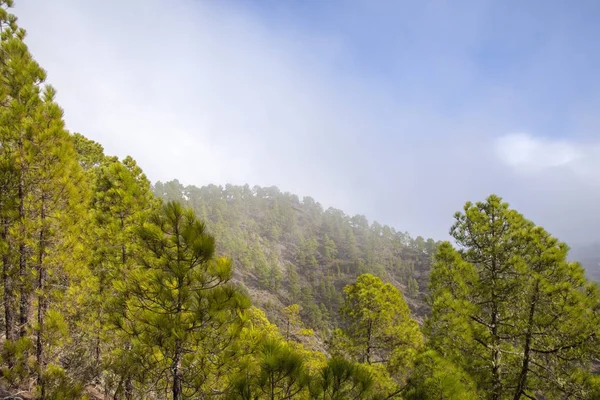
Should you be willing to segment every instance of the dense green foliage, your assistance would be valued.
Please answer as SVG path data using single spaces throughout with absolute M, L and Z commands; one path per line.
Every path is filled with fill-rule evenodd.
M 590 363 L 600 355 L 600 296 L 597 285 L 587 282 L 580 264 L 567 261 L 568 248 L 541 228 L 510 208 L 498 196 L 491 196 L 484 202 L 466 204 L 462 213 L 458 213 L 451 233 L 459 247 L 458 251 L 448 242 L 440 246 L 431 276 L 432 313 L 427 325 L 430 338 L 430 345 L 470 374 L 491 399 L 534 397 L 539 393 L 558 398 L 590 398 L 590 389 L 582 377 L 590 368 Z
M 419 355 L 415 363 L 414 369 L 409 382 L 408 388 L 403 396 L 408 400 L 444 399 L 447 400 L 473 400 L 483 397 L 478 394 L 474 380 L 463 370 L 447 359 L 441 357 L 438 353 L 433 350 L 428 350 Z
M 369 274 L 365 274 L 358 277 L 356 283 L 344 287 L 345 301 L 340 311 L 342 318 L 342 327 L 335 331 L 333 337 L 333 349 L 351 359 L 362 363 L 383 365 L 391 376 L 396 376 L 401 382 L 406 378 L 405 374 L 413 363 L 417 353 L 422 346 L 423 342 L 422 335 L 416 321 L 411 318 L 408 308 L 400 291 L 390 284 L 386 284 L 380 279 Z
M 600 297 L 597 286 L 587 281 L 579 264 L 567 261 L 568 247 L 491 195 L 485 203 L 467 203 L 451 231 L 458 248 L 402 233 L 332 208 L 324 211 L 319 203 L 271 188 L 230 186 L 184 187 L 175 181 L 152 186 L 134 160 L 106 156 L 100 144 L 66 131 L 54 89 L 44 84 L 45 74 L 24 45 L 25 34 L 8 11 L 12 1 L 0 0 L 0 248 L 1 276 L 0 397 L 51 399 L 302 399 L 491 399 L 552 398 L 597 399 L 600 394 L 600 378 L 591 371 L 600 356 Z M 414 316 L 424 320 L 430 311 L 423 333 Z M 432 257 L 434 262 L 428 289 L 429 267 Z M 423 302 L 428 291 L 429 307 Z

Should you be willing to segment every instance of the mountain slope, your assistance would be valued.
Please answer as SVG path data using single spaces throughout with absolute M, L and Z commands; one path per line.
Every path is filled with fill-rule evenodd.
M 271 319 L 282 321 L 281 308 L 295 303 L 300 304 L 304 324 L 321 332 L 327 332 L 338 318 L 338 309 L 342 301 L 343 287 L 362 273 L 372 273 L 393 284 L 401 290 L 417 318 L 422 318 L 427 311 L 422 290 L 426 288 L 431 256 L 437 244 L 431 239 L 411 238 L 407 233 L 397 232 L 388 226 L 383 226 L 376 222 L 370 224 L 364 216 L 349 216 L 334 208 L 323 210 L 322 206 L 310 197 L 304 197 L 301 201 L 296 195 L 281 192 L 277 187 L 221 186 L 210 185 L 205 187 L 183 186 L 176 180 L 165 183 L 157 182 L 153 188 L 156 195 L 166 200 L 177 200 L 193 208 L 206 223 L 208 228 L 218 239 L 218 250 L 233 259 L 236 267 L 236 279 L 250 294 L 254 302 L 267 311 Z

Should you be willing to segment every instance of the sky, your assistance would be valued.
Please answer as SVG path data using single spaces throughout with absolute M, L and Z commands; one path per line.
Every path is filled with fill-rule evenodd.
M 467 201 L 480 201 L 495 192 L 527 217 L 573 245 L 600 241 L 600 23 L 600 2 L 593 0 L 564 1 L 472 0 L 399 1 L 385 0 L 131 0 L 125 1 L 17 0 L 14 12 L 28 32 L 26 42 L 37 60 L 48 71 L 48 82 L 56 88 L 68 128 L 101 143 L 108 154 L 134 157 L 152 181 L 177 179 L 185 185 L 226 184 L 274 185 L 352 214 L 360 214 L 414 235 L 446 239 L 454 214 Z

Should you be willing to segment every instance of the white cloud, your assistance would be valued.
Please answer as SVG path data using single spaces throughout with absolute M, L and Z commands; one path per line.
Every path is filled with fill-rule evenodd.
M 487 85 L 469 54 L 486 35 L 478 12 L 452 27 L 462 26 L 459 35 L 443 33 L 443 47 L 438 40 L 441 33 L 427 30 L 437 20 L 451 21 L 438 6 L 422 10 L 421 19 L 408 12 L 389 12 L 383 2 L 373 7 L 389 24 L 389 34 L 370 38 L 374 54 L 361 54 L 346 37 L 338 37 L 334 28 L 326 32 L 285 25 L 285 21 L 263 20 L 243 6 L 245 2 L 132 0 L 126 1 L 18 0 L 15 11 L 28 32 L 27 42 L 58 92 L 58 101 L 65 110 L 67 126 L 103 144 L 108 154 L 132 155 L 152 180 L 178 179 L 186 184 L 224 183 L 274 185 L 340 208 L 349 213 L 359 213 L 417 235 L 445 237 L 454 212 L 467 200 L 479 200 L 493 192 L 503 196 L 522 212 L 577 240 L 597 234 L 600 190 L 591 190 L 586 179 L 556 183 L 547 171 L 563 170 L 581 177 L 598 177 L 600 153 L 579 143 L 544 140 L 528 135 L 511 135 L 494 142 L 494 138 L 512 126 L 529 126 L 529 118 L 547 121 L 546 111 L 532 108 L 533 100 L 511 86 Z M 356 28 L 375 26 L 374 20 L 358 12 Z M 531 74 L 540 78 L 549 64 L 545 58 Z M 355 67 L 353 57 L 360 57 L 372 69 Z M 508 177 L 506 165 L 518 172 L 530 172 Z M 410 30 L 411 34 L 397 35 L 397 26 Z M 389 76 L 391 68 L 399 72 L 395 78 Z M 564 191 L 547 194 L 557 186 Z M 543 81 L 545 91 L 554 88 Z
M 510 134 L 497 139 L 495 144 L 498 156 L 507 164 L 514 168 L 532 171 L 540 171 L 549 168 L 563 166 L 567 165 L 582 157 L 581 151 L 571 144 L 565 141 L 553 141 L 536 138 L 527 134 Z
M 595 143 L 582 143 L 574 141 L 558 140 L 536 137 L 532 135 L 523 133 L 506 135 L 496 139 L 494 144 L 496 153 L 501 161 L 518 172 L 538 174 L 553 170 L 569 171 L 579 178 L 590 179 L 594 182 L 600 179 L 599 161 L 600 153 L 600 146 Z
M 352 198 L 334 183 L 341 180 L 356 139 L 362 132 L 369 110 L 356 112 L 355 101 L 376 100 L 366 92 L 354 93 L 355 85 L 343 86 L 335 76 L 334 66 L 343 50 L 342 44 L 333 37 L 302 34 L 281 27 L 270 31 L 251 15 L 231 3 L 179 1 L 166 8 L 163 2 L 152 0 L 122 2 L 114 0 L 99 3 L 64 0 L 52 1 L 24 0 L 17 3 L 16 11 L 29 33 L 28 42 L 35 56 L 48 71 L 49 80 L 58 90 L 58 101 L 64 107 L 68 127 L 102 143 L 108 153 L 123 156 L 131 153 L 153 180 L 178 178 L 187 184 L 229 183 L 276 184 L 301 193 L 324 197 L 324 201 L 334 204 Z M 329 164 L 326 170 L 319 158 L 327 158 Z

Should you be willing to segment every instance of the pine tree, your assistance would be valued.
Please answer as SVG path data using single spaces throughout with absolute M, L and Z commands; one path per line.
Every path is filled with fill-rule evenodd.
M 301 308 L 298 304 L 293 304 L 286 307 L 283 310 L 284 319 L 283 324 L 284 337 L 286 341 L 290 341 L 292 337 L 295 337 L 296 335 L 307 336 L 313 336 L 314 332 L 310 329 L 306 329 L 304 325 L 300 316 L 300 312 Z
M 338 255 L 338 251 L 335 242 L 331 239 L 329 237 L 326 233 L 323 239 L 323 245 L 325 257 L 329 262 L 333 261 L 337 256 Z
M 102 374 L 103 366 L 109 366 L 112 373 L 119 377 L 116 381 L 123 381 L 123 389 L 127 398 L 132 398 L 131 390 L 130 366 L 122 366 L 120 362 L 125 361 L 118 353 L 112 354 L 115 349 L 129 346 L 127 337 L 121 336 L 110 330 L 111 313 L 120 312 L 118 305 L 116 310 L 109 300 L 117 297 L 113 286 L 127 278 L 136 265 L 136 259 L 140 250 L 137 239 L 137 230 L 145 220 L 150 212 L 159 205 L 150 191 L 150 184 L 140 168 L 131 157 L 127 157 L 121 162 L 115 157 L 105 157 L 100 155 L 97 147 L 79 138 L 80 148 L 80 159 L 93 166 L 94 194 L 91 204 L 91 215 L 93 223 L 90 247 L 92 251 L 91 267 L 98 281 L 98 290 L 93 294 L 94 304 L 94 318 L 92 322 L 94 329 L 94 343 L 90 343 L 91 357 L 94 361 L 95 379 L 103 381 L 107 390 L 111 385 L 111 378 Z
M 345 300 L 340 312 L 343 323 L 342 328 L 335 332 L 334 341 L 342 346 L 333 350 L 348 355 L 355 361 L 368 364 L 383 363 L 391 374 L 402 380 L 406 377 L 418 350 L 423 345 L 423 338 L 416 321 L 411 318 L 409 310 L 401 293 L 390 284 L 384 283 L 381 279 L 369 274 L 365 274 L 358 277 L 356 283 L 344 287 Z
M 239 321 L 238 311 L 247 307 L 247 302 L 229 282 L 232 272 L 230 259 L 214 256 L 215 247 L 214 238 L 206 233 L 204 225 L 198 220 L 193 212 L 177 203 L 169 202 L 150 218 L 138 231 L 142 246 L 148 251 L 140 253 L 140 268 L 132 271 L 129 281 L 122 286 L 123 293 L 127 292 L 120 326 L 130 335 L 133 346 L 132 352 L 137 356 L 147 375 L 169 387 L 173 400 L 179 400 L 198 390 L 204 382 L 207 372 L 195 368 L 198 360 L 224 351 L 230 342 L 228 338 L 236 332 L 232 329 Z
M 419 293 L 419 287 L 418 283 L 415 278 L 411 276 L 408 280 L 408 282 L 407 287 L 409 296 L 413 298 L 417 297 Z
M 440 353 L 473 375 L 480 389 L 488 393 L 491 399 L 532 397 L 538 390 L 549 396 L 570 396 L 582 390 L 577 381 L 580 374 L 589 371 L 591 359 L 598 348 L 598 330 L 600 326 L 600 299 L 597 286 L 586 281 L 583 270 L 578 264 L 567 261 L 568 247 L 512 209 L 498 197 L 492 195 L 484 202 L 466 204 L 462 213 L 457 213 L 451 232 L 460 248 L 456 250 L 447 242 L 440 245 L 431 276 L 432 312 L 428 325 L 432 344 Z
M 282 275 L 279 266 L 279 259 L 277 250 L 276 246 L 272 246 L 269 250 L 268 263 L 269 263 L 268 278 L 268 287 L 271 291 L 276 292 L 280 289 L 282 279 Z
M 12 341 L 19 337 L 24 338 L 29 331 L 31 299 L 35 279 L 28 263 L 31 252 L 29 246 L 31 231 L 27 231 L 28 217 L 27 201 L 32 189 L 31 179 L 33 175 L 31 168 L 32 159 L 30 153 L 31 145 L 30 136 L 38 134 L 37 120 L 35 116 L 42 105 L 40 93 L 42 84 L 45 78 L 45 72 L 33 59 L 24 43 L 25 31 L 17 26 L 15 17 L 6 10 L 12 5 L 12 1 L 1 0 L 0 24 L 2 29 L 0 48 L 0 71 L 2 78 L 0 93 L 3 106 L 0 111 L 4 191 L 3 195 L 4 249 L 5 313 L 7 340 Z M 11 359 L 8 364 L 14 364 Z
M 243 375 L 239 377 L 234 386 L 234 390 L 231 394 L 230 399 L 253 400 L 257 399 L 286 400 L 301 397 L 302 392 L 307 388 L 310 378 L 305 365 L 303 356 L 288 344 L 275 339 L 269 339 L 262 343 L 260 354 L 260 369 L 256 375 Z
M 267 259 L 259 243 L 256 243 L 256 245 L 253 249 L 254 272 L 258 281 L 260 289 L 269 289 L 271 285 L 270 274 L 272 266 L 269 266 Z
M 3 78 L 0 84 L 0 94 L 3 106 L 0 110 L 1 170 L 0 216 L 2 221 L 2 250 L 4 293 L 4 317 L 6 338 L 5 351 L 8 367 L 3 374 L 15 383 L 14 377 L 25 379 L 29 373 L 26 362 L 32 342 L 35 348 L 36 363 L 35 374 L 42 399 L 47 397 L 46 366 L 55 360 L 50 358 L 47 350 L 60 341 L 61 333 L 50 331 L 64 318 L 59 307 L 52 307 L 57 292 L 51 288 L 57 284 L 66 289 L 71 285 L 72 262 L 65 255 L 72 255 L 79 228 L 74 222 L 82 217 L 87 187 L 78 164 L 70 135 L 65 131 L 60 108 L 54 102 L 55 91 L 51 86 L 43 86 L 45 73 L 32 57 L 23 41 L 26 32 L 16 26 L 16 18 L 5 10 L 12 2 L 1 1 L 0 22 L 2 28 L 0 51 L 0 73 Z M 21 362 L 15 365 L 17 355 Z
M 276 292 L 278 291 L 282 280 L 281 273 L 278 266 L 275 262 L 274 262 L 270 264 L 268 272 L 268 287 L 271 291 Z
M 42 399 L 46 396 L 44 376 L 47 360 L 45 349 L 47 336 L 46 317 L 50 307 L 52 292 L 49 281 L 63 276 L 64 281 L 54 282 L 69 285 L 69 272 L 65 268 L 69 263 L 66 255 L 73 255 L 73 246 L 79 235 L 77 221 L 85 217 L 86 191 L 86 183 L 81 169 L 77 162 L 71 139 L 65 130 L 62 118 L 62 111 L 54 102 L 55 91 L 50 87 L 45 87 L 44 102 L 37 115 L 40 125 L 34 129 L 38 130 L 37 135 L 30 138 L 32 144 L 30 148 L 31 160 L 31 169 L 37 175 L 32 180 L 32 192 L 28 209 L 34 210 L 29 214 L 35 218 L 29 226 L 33 230 L 35 239 L 31 245 L 34 257 L 31 262 L 35 267 L 37 304 L 36 347 L 37 377 Z
M 288 287 L 290 295 L 290 299 L 292 302 L 296 302 L 300 300 L 301 290 L 299 284 L 299 277 L 296 268 L 293 264 L 289 264 L 287 268 L 287 279 Z
M 78 133 L 74 133 L 72 136 L 73 143 L 76 151 L 79 164 L 86 171 L 92 171 L 100 166 L 106 158 L 103 147 L 98 143 L 93 141 Z

